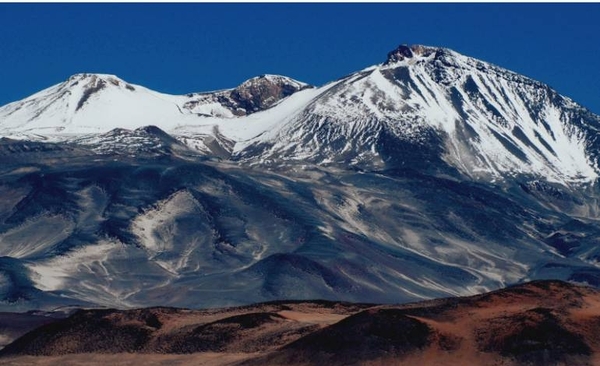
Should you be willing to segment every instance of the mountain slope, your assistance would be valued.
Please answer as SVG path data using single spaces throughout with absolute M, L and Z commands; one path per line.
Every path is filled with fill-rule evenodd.
M 386 61 L 315 89 L 285 77 L 269 75 L 254 78 L 233 89 L 182 96 L 163 95 L 106 75 L 81 75 L 26 99 L 0 108 L 0 132 L 9 137 L 0 140 L 0 292 L 3 308 L 51 308 L 62 305 L 98 305 L 125 308 L 160 305 L 195 307 L 234 305 L 278 299 L 320 299 L 393 303 L 459 295 L 469 295 L 532 279 L 555 278 L 600 285 L 600 224 L 600 207 L 597 181 L 598 117 L 543 84 L 492 65 L 441 48 L 400 46 L 389 54 Z
M 7 309 L 51 308 L 58 305 L 89 304 L 123 307 L 162 305 L 193 307 L 232 305 L 276 299 L 322 299 L 357 301 L 400 302 L 445 296 L 473 294 L 529 278 L 558 278 L 600 283 L 600 271 L 596 266 L 600 232 L 593 219 L 575 218 L 539 204 L 545 202 L 583 209 L 593 202 L 568 202 L 577 197 L 566 191 L 564 198 L 536 197 L 520 189 L 512 193 L 478 183 L 463 182 L 402 171 L 356 172 L 305 166 L 267 171 L 220 162 L 183 160 L 171 155 L 95 155 L 77 150 L 56 160 L 55 155 L 25 163 L 29 152 L 15 153 L 3 160 L 0 213 L 0 255 L 7 257 L 1 264 L 3 305 Z
M 23 133 L 42 134 L 104 132 L 117 127 L 135 129 L 142 120 L 147 125 L 168 123 L 173 116 L 180 114 L 176 100 L 170 96 L 151 91 L 140 86 L 131 85 L 113 75 L 79 74 L 73 76 L 66 81 L 42 91 L 20 102 L 11 103 L 0 110 L 1 127 L 4 133 Z
M 598 171 L 597 140 L 600 119 L 543 84 L 481 61 L 466 57 L 450 50 L 420 46 L 401 46 L 389 54 L 387 62 L 350 75 L 326 90 L 308 105 L 298 117 L 278 130 L 270 131 L 253 142 L 262 156 L 281 156 L 291 159 L 318 162 L 351 162 L 361 166 L 416 166 L 419 161 L 433 162 L 441 160 L 472 178 L 490 180 L 519 175 L 531 175 L 555 182 L 590 182 L 596 179 Z M 243 156 L 253 156 L 257 149 L 239 152 Z

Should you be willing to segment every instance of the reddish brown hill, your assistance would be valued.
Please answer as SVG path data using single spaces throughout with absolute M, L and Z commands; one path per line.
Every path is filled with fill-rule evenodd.
M 381 306 L 367 309 L 330 326 L 312 333 L 264 357 L 247 361 L 245 365 L 271 364 L 276 365 L 308 364 L 349 365 L 373 364 L 390 365 L 583 365 L 600 364 L 600 292 L 594 289 L 576 286 L 558 281 L 538 281 L 472 297 L 443 299 L 399 306 Z
M 208 362 L 212 365 L 225 364 L 262 365 L 553 365 L 600 365 L 600 291 L 557 281 L 538 281 L 472 297 L 443 299 L 403 305 L 359 305 L 328 302 L 279 302 L 235 308 L 199 311 L 167 308 L 155 308 L 125 311 L 109 310 L 81 310 L 67 319 L 43 326 L 25 335 L 4 349 L 0 364 L 42 363 L 48 360 L 58 363 L 101 365 L 103 360 L 93 354 L 129 353 L 125 359 L 150 365 L 168 361 L 164 357 L 178 357 L 170 360 L 182 365 Z M 53 357 L 26 357 L 22 355 L 40 355 Z M 90 354 L 85 360 L 76 354 Z
M 68 318 L 38 328 L 26 334 L 2 350 L 1 355 L 21 355 L 52 356 L 69 354 L 96 353 L 102 354 L 128 352 L 147 353 L 170 353 L 181 354 L 203 352 L 265 352 L 273 350 L 325 326 L 329 325 L 372 305 L 348 304 L 322 301 L 312 302 L 275 302 L 235 308 L 208 310 L 195 310 L 168 308 L 149 308 L 123 311 L 111 309 L 95 310 L 80 310 Z

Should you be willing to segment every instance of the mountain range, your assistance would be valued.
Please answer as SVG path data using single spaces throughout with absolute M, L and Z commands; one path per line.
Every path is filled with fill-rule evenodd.
M 558 279 L 600 286 L 598 205 L 599 141 L 600 117 L 542 83 L 494 65 L 444 48 L 400 45 L 377 64 L 318 87 L 282 76 L 264 75 L 246 81 L 236 88 L 174 96 L 156 92 L 108 74 L 79 74 L 20 101 L 0 107 L 0 299 L 3 310 L 52 309 L 65 306 L 118 307 L 175 306 L 193 308 L 241 305 L 262 301 L 298 299 L 394 303 L 461 295 L 472 295 L 529 280 Z

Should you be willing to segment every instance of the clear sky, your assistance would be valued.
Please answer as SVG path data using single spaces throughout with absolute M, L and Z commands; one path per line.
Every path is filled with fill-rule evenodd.
M 91 72 L 115 74 L 128 82 L 145 86 L 158 91 L 177 94 L 234 87 L 250 77 L 266 73 L 283 74 L 311 84 L 319 85 L 385 60 L 386 53 L 402 43 L 448 47 L 464 54 L 482 59 L 542 81 L 593 111 L 600 114 L 600 4 L 433 4 L 429 3 L 339 4 L 256 4 L 240 3 L 218 4 L 199 3 L 169 4 L 0 4 L 0 105 L 23 98 L 35 92 L 64 80 L 74 73 Z

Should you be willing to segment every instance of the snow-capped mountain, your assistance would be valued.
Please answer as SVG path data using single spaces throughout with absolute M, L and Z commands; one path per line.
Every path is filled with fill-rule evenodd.
M 0 132 L 6 136 L 34 138 L 38 136 L 64 138 L 70 134 L 103 133 L 116 128 L 134 129 L 149 125 L 156 125 L 199 151 L 210 152 L 203 141 L 227 141 L 228 148 L 218 145 L 235 159 L 262 161 L 285 159 L 326 163 L 337 162 L 381 167 L 406 164 L 406 150 L 411 151 L 411 159 L 442 160 L 468 177 L 490 180 L 525 174 L 560 183 L 590 182 L 596 179 L 598 171 L 598 146 L 596 139 L 600 119 L 544 84 L 487 63 L 461 55 L 448 49 L 419 46 L 401 46 L 389 53 L 386 61 L 316 89 L 306 84 L 282 76 L 266 75 L 248 80 L 236 88 L 222 91 L 175 96 L 158 93 L 108 75 L 76 75 L 63 83 L 0 109 Z M 302 96 L 289 98 L 298 91 Z
M 265 75 L 253 78 L 232 89 L 178 96 L 159 93 L 109 75 L 81 74 L 29 97 L 0 108 L 0 241 L 0 296 L 7 307 L 31 308 L 75 304 L 127 307 L 157 305 L 220 306 L 276 299 L 318 298 L 359 301 L 392 302 L 477 293 L 528 279 L 558 278 L 600 285 L 598 163 L 600 118 L 542 83 L 447 49 L 421 46 L 401 46 L 389 53 L 385 61 L 316 88 L 283 76 Z
M 0 111 L 1 128 L 4 134 L 14 135 L 18 133 L 40 135 L 98 133 L 103 133 L 115 128 L 136 129 L 141 122 L 145 125 L 160 125 L 168 122 L 180 113 L 177 103 L 178 98 L 152 91 L 137 85 L 131 85 L 113 75 L 79 74 L 71 77 L 66 81 L 35 94 L 22 101 L 9 104 Z
M 115 128 L 134 129 L 149 125 L 155 125 L 165 129 L 172 129 L 177 126 L 189 124 L 194 125 L 203 125 L 206 117 L 214 117 L 226 119 L 239 115 L 250 114 L 267 109 L 289 96 L 300 90 L 311 88 L 311 86 L 284 76 L 272 75 L 264 75 L 247 80 L 236 88 L 206 93 L 193 93 L 183 96 L 169 95 L 153 91 L 141 86 L 130 84 L 113 75 L 93 74 L 76 74 L 65 81 L 33 95 L 23 100 L 12 103 L 0 108 L 0 132 L 6 136 L 22 136 L 32 138 L 54 137 L 78 135 L 89 133 L 105 133 Z
M 558 182 L 591 182 L 598 177 L 597 137 L 600 119 L 543 84 L 490 64 L 464 56 L 447 49 L 418 46 L 401 46 L 389 54 L 386 62 L 353 74 L 340 81 L 322 88 L 322 93 L 305 107 L 297 117 L 251 142 L 252 146 L 261 147 L 261 156 L 275 156 L 319 162 L 344 161 L 379 163 L 380 166 L 406 164 L 406 151 L 410 151 L 416 160 L 441 159 L 468 176 L 475 178 L 500 179 L 518 174 L 527 174 Z M 407 146 L 399 151 L 393 151 L 399 144 Z M 248 153 L 241 151 L 241 156 L 252 155 Z

